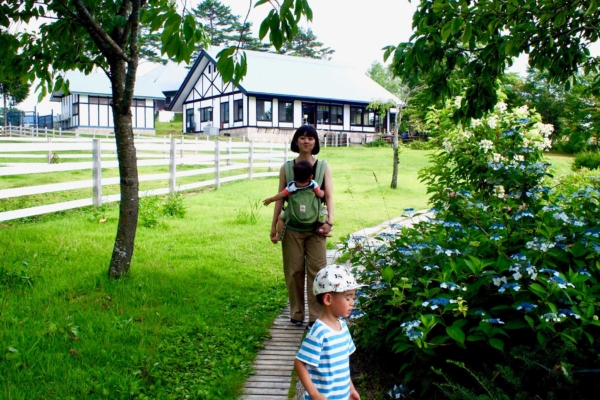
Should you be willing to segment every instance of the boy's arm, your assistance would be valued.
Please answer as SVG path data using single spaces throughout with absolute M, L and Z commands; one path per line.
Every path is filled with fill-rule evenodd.
M 356 390 L 353 384 L 352 380 L 350 380 L 350 400 L 360 400 L 360 396 L 359 394 Z
M 325 396 L 319 393 L 317 389 L 310 378 L 308 371 L 305 364 L 301 361 L 299 359 L 295 359 L 294 367 L 301 382 L 304 387 L 310 396 L 314 400 L 327 400 Z
M 263 202 L 264 205 L 267 206 L 271 203 L 277 201 L 282 200 L 289 195 L 289 190 L 288 192 L 287 188 L 280 192 L 276 195 L 272 197 L 265 199 Z

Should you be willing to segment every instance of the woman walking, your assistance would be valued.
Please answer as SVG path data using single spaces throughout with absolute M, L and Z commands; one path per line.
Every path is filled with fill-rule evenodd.
M 312 286 L 315 276 L 320 269 L 326 266 L 326 236 L 332 231 L 334 221 L 333 185 L 330 167 L 326 165 L 323 181 L 321 187 L 325 193 L 324 199 L 328 212 L 327 221 L 316 230 L 299 229 L 290 224 L 286 227 L 282 240 L 283 265 L 290 306 L 290 322 L 295 325 L 302 325 L 306 315 L 305 304 L 305 281 L 307 285 L 306 292 L 308 296 L 309 326 L 320 316 L 321 307 L 313 294 Z M 309 125 L 304 125 L 296 130 L 291 143 L 291 150 L 299 155 L 291 162 L 308 161 L 313 167 L 313 175 L 317 176 L 318 163 L 324 163 L 315 157 L 320 151 L 320 147 L 316 129 Z M 277 224 L 283 205 L 283 200 L 278 200 L 275 204 L 270 236 L 272 242 L 277 243 L 279 239 L 277 232 Z M 285 172 L 285 167 L 281 166 L 278 192 L 284 190 L 288 183 Z

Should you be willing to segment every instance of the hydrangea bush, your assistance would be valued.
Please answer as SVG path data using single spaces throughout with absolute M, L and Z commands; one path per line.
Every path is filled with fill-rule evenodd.
M 431 166 L 421 171 L 420 177 L 427 185 L 433 207 L 430 219 L 379 237 L 386 244 L 360 248 L 353 260 L 359 280 L 366 285 L 359 293 L 355 331 L 356 341 L 364 348 L 376 349 L 388 355 L 386 362 L 395 367 L 399 381 L 416 389 L 419 382 L 422 397 L 439 387 L 432 367 L 443 366 L 448 359 L 465 362 L 467 367 L 500 375 L 496 382 L 509 381 L 508 373 L 500 374 L 503 365 L 512 365 L 516 374 L 516 359 L 521 361 L 518 383 L 508 397 L 517 398 L 516 392 L 529 390 L 530 396 L 554 386 L 546 384 L 550 371 L 560 371 L 564 386 L 577 385 L 576 372 L 600 366 L 595 340 L 600 332 L 598 271 L 600 267 L 599 185 L 583 187 L 572 185 L 558 194 L 543 153 L 551 147 L 552 126 L 541 123 L 540 117 L 523 106 L 509 113 L 504 103 L 499 103 L 494 112 L 465 126 L 449 121 L 454 109 L 460 105 L 460 99 L 432 116 L 444 130 L 443 150 L 432 156 Z M 526 378 L 539 373 L 544 377 L 535 382 Z M 411 218 L 415 211 L 407 210 Z

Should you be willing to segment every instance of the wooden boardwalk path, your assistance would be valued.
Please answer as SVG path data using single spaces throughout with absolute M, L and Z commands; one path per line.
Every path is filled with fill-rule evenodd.
M 289 318 L 289 304 L 275 320 L 271 329 L 271 338 L 265 344 L 264 349 L 260 351 L 253 365 L 254 374 L 246 382 L 241 400 L 288 400 L 295 356 L 301 344 L 305 331 L 305 326 L 298 327 L 291 324 Z M 407 226 L 432 216 L 428 212 L 411 218 L 400 217 L 371 228 L 365 228 L 351 235 L 354 240 L 365 240 L 361 244 L 377 244 L 373 237 L 383 231 L 397 231 L 399 226 Z M 327 250 L 327 264 L 332 264 L 340 254 L 337 250 Z

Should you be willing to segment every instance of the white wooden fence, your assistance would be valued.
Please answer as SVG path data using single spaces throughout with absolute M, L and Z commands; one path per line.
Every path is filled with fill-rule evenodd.
M 91 180 L 85 180 L 6 189 L 0 189 L 0 199 L 4 199 L 78 189 L 91 189 L 93 197 L 23 209 L 0 212 L 0 222 L 87 206 L 99 206 L 104 203 L 120 201 L 120 194 L 102 196 L 102 186 L 119 184 L 120 177 L 102 179 L 102 169 L 119 167 L 116 158 L 116 147 L 114 139 L 85 138 L 4 136 L 0 138 L 0 177 L 5 176 L 81 170 L 91 170 Z M 169 138 L 148 138 L 136 139 L 137 167 L 169 165 L 169 173 L 139 175 L 139 182 L 162 180 L 169 180 L 168 187 L 139 192 L 140 196 L 161 195 L 213 185 L 219 188 L 222 183 L 236 180 L 278 176 L 279 166 L 288 159 L 287 144 L 201 140 L 196 137 L 194 140 Z M 212 175 L 212 179 L 200 180 L 196 182 L 178 185 L 176 179 L 184 177 L 206 175 Z M 2 163 L 7 159 L 34 159 L 41 158 L 45 162 Z M 177 172 L 177 165 L 196 165 L 201 168 Z M 222 172 L 242 170 L 241 174 L 223 177 Z M 90 161 L 62 162 L 70 158 L 84 159 L 90 157 Z M 255 170 L 268 168 L 268 172 L 256 172 Z M 61 163 L 52 163 L 58 159 Z

